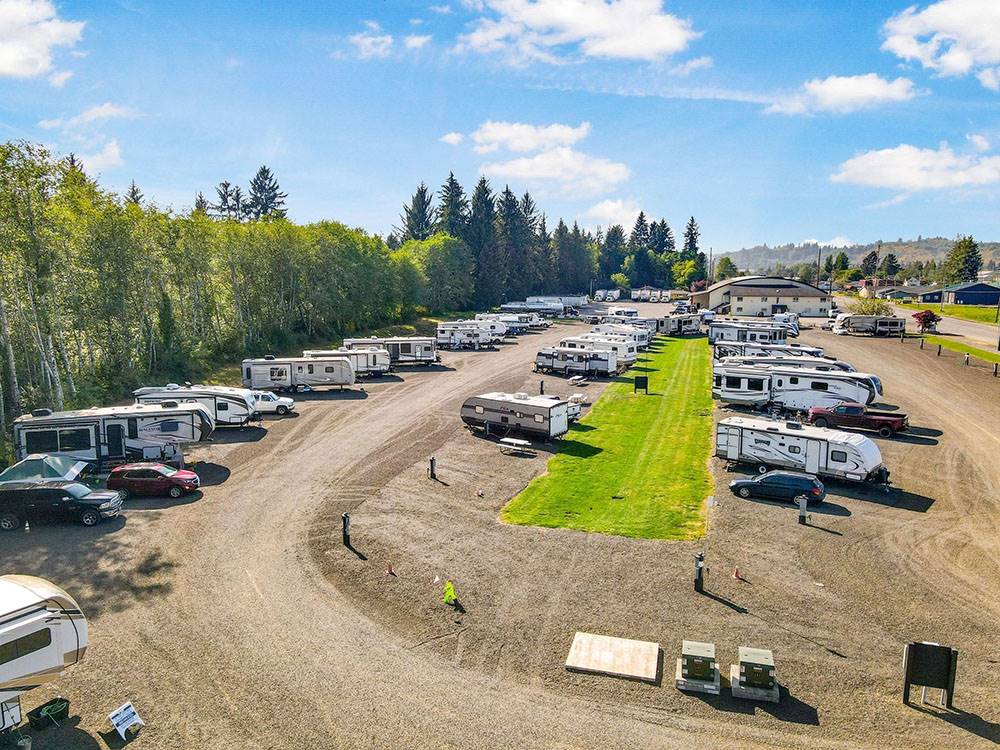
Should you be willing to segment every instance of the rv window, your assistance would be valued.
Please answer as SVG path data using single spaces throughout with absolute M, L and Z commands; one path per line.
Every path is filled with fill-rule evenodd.
M 743 312 L 743 307 L 741 306 L 739 306 L 736 308 L 736 312 Z
M 424 347 L 424 351 L 430 352 L 432 350 L 430 346 L 429 345 L 425 345 Z
M 307 367 L 309 375 L 314 373 L 314 365 L 310 364 Z M 329 367 L 328 370 L 329 372 Z
M 247 380 L 251 380 L 251 370 L 248 366 L 245 371 L 245 376 Z
M 164 420 L 160 425 L 160 431 L 165 433 L 170 432 L 178 432 L 180 428 L 180 424 L 178 420 L 170 419 L 172 420 Z
M 797 454 L 801 453 L 801 448 L 797 446 L 791 445 L 789 446 L 788 447 L 789 453 L 793 454 Z
M 285 374 L 284 368 L 272 367 L 269 372 L 269 379 L 273 380 L 282 378 Z
M 404 343 L 400 345 L 400 349 L 401 353 L 408 354 L 412 352 L 412 345 L 408 343 Z
M 790 377 L 789 380 L 790 384 L 794 385 L 798 384 L 799 380 L 798 377 Z
M 0 645 L 0 665 L 7 663 L 45 648 L 51 644 L 51 632 L 48 627 L 4 644 Z
M 228 411 L 228 403 L 224 402 L 217 402 L 216 407 L 217 411 Z
M 478 414 L 483 414 L 485 409 L 481 406 L 476 405 L 478 406 L 475 406 L 475 412 Z
M 129 418 L 127 424 L 127 435 L 129 439 L 136 439 L 138 434 L 137 423 L 137 418 Z
M 846 463 L 847 459 L 847 453 L 843 451 L 838 451 L 834 450 L 836 451 L 831 451 L 830 456 L 831 460 L 840 463 Z
M 325 368 L 325 372 L 328 373 L 335 373 L 335 368 L 332 366 L 326 366 Z M 310 371 L 312 369 L 311 365 L 310 367 Z
M 544 420 L 542 415 L 538 414 L 534 415 L 534 421 L 537 423 L 543 423 Z
M 73 429 L 60 430 L 59 435 L 59 443 L 61 451 L 86 450 L 92 448 L 91 432 L 90 428 L 77 428 Z
M 760 391 L 764 391 L 764 380 L 757 378 L 752 378 L 747 380 L 747 386 L 748 390 Z
M 723 379 L 721 375 L 717 375 L 714 379 L 716 388 L 717 387 L 722 387 L 722 379 Z
M 40 453 L 48 453 L 58 451 L 58 435 L 55 429 L 46 430 L 30 431 L 25 434 L 25 446 L 27 454 Z
M 731 389 L 738 389 L 741 387 L 742 379 L 738 377 L 727 376 L 726 378 L 725 387 Z
M 738 296 L 737 299 L 738 302 L 742 302 L 743 301 L 743 297 L 742 296 Z
M 830 388 L 827 382 L 821 381 L 814 381 L 810 383 L 810 388 L 814 390 L 826 391 Z

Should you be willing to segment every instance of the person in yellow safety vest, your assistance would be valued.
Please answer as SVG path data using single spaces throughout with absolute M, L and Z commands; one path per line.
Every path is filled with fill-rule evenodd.
M 450 605 L 455 603 L 458 600 L 455 592 L 454 586 L 451 580 L 446 580 L 444 584 L 444 591 L 442 601 L 446 604 Z

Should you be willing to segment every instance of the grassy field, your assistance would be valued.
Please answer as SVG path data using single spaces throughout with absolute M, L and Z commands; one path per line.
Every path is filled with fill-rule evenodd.
M 938 314 L 971 321 L 991 324 L 996 323 L 997 306 L 981 306 L 944 304 L 942 312 L 940 303 L 903 303 L 892 301 L 895 306 L 916 312 L 929 309 Z
M 708 462 L 712 444 L 711 351 L 705 339 L 660 339 L 649 348 L 643 360 L 608 387 L 580 424 L 575 424 L 549 462 L 547 473 L 534 480 L 502 510 L 501 519 L 512 524 L 560 527 L 633 537 L 661 539 L 694 539 L 705 534 L 704 503 L 711 490 Z M 633 394 L 633 375 L 648 374 L 650 395 Z
M 967 353 L 974 357 L 991 363 L 1000 362 L 1000 352 L 978 348 L 959 343 L 950 338 L 941 336 L 925 335 L 926 344 L 933 345 L 939 344 L 945 349 L 962 353 Z

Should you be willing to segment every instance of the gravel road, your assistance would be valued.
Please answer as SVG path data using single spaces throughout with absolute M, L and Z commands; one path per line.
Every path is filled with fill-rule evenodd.
M 561 325 L 493 351 L 445 354 L 441 370 L 405 372 L 353 392 L 321 394 L 302 402 L 300 416 L 266 422 L 266 430 L 219 431 L 215 442 L 191 452 L 206 483 L 203 495 L 185 500 L 133 500 L 124 518 L 92 530 L 51 524 L 3 540 L 2 569 L 48 576 L 77 595 L 92 624 L 92 645 L 86 660 L 55 686 L 28 695 L 28 708 L 58 692 L 70 698 L 79 720 L 37 736 L 35 747 L 95 748 L 113 745 L 104 716 L 124 700 L 133 700 L 148 725 L 139 742 L 148 748 L 651 747 L 977 747 L 998 740 L 996 623 L 1000 612 L 999 498 L 1000 385 L 900 342 L 806 333 L 836 355 L 881 374 L 889 400 L 909 413 L 922 434 L 880 444 L 901 491 L 887 496 L 838 487 L 810 528 L 798 527 L 790 508 L 736 500 L 723 489 L 731 476 L 713 459 L 719 504 L 710 509 L 710 532 L 702 542 L 667 543 L 502 525 L 496 514 L 505 501 L 544 467 L 546 452 L 534 459 L 501 457 L 493 444 L 462 430 L 457 407 L 468 394 L 498 389 L 567 392 L 564 382 L 530 373 L 534 352 L 579 326 Z M 661 686 L 569 674 L 561 666 L 576 629 L 660 641 L 670 671 L 681 638 L 717 641 L 721 662 L 728 664 L 740 644 L 773 647 L 787 695 L 778 707 L 682 696 L 667 678 Z M 952 643 L 962 649 L 956 705 L 967 713 L 945 719 L 898 704 L 901 643 L 914 638 Z M 708 551 L 710 598 L 690 592 L 691 553 Z M 442 606 L 436 577 L 454 579 L 463 609 Z M 340 513 L 354 517 L 353 553 L 340 544 Z M 439 459 L 439 483 L 424 474 L 430 455 Z M 729 566 L 739 563 L 750 584 L 732 580 Z M 595 399 L 602 387 L 593 383 L 582 390 Z

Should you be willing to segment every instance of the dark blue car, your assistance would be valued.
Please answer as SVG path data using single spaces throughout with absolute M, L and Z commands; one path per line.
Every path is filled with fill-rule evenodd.
M 753 497 L 793 502 L 802 495 L 808 496 L 807 504 L 817 504 L 825 498 L 825 488 L 818 478 L 804 473 L 785 471 L 771 471 L 756 476 L 731 481 L 729 485 L 732 492 L 743 499 Z

